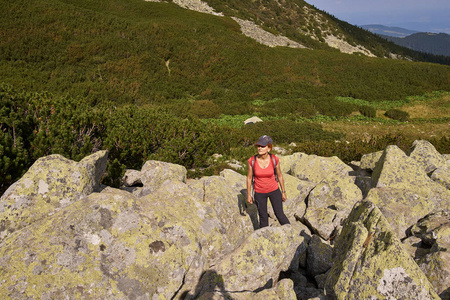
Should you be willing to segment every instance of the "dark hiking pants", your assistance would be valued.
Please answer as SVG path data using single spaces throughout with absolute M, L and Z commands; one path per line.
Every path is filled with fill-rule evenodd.
M 281 225 L 290 224 L 290 223 L 283 210 L 283 204 L 281 190 L 277 189 L 269 193 L 254 193 L 254 199 L 258 208 L 258 212 L 260 221 L 260 228 L 268 226 L 267 198 L 269 198 L 274 211 L 275 215 L 277 219 Z

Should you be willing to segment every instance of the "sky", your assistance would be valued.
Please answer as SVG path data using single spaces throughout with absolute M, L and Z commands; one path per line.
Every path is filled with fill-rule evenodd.
M 306 0 L 306 2 L 313 5 L 319 9 L 325 11 L 339 19 L 358 26 L 376 24 L 388 26 L 397 27 L 424 32 L 442 32 L 450 34 L 450 0 Z

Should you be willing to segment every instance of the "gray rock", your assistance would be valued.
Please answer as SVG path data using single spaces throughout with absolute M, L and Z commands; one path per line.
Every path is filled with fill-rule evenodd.
M 436 169 L 431 175 L 431 179 L 436 182 L 442 185 L 448 189 L 450 189 L 450 160 L 447 160 L 444 165 L 441 166 Z
M 339 237 L 334 246 L 334 262 L 327 279 L 325 286 L 326 294 L 333 299 L 366 299 L 370 298 L 377 299 L 397 298 L 408 299 L 439 299 L 438 295 L 426 277 L 403 247 L 400 241 L 393 233 L 386 219 L 373 203 L 367 201 L 363 201 L 356 204 L 348 218 Z
M 326 182 L 333 180 L 337 177 L 347 177 L 353 170 L 352 168 L 343 162 L 337 157 L 324 157 L 313 155 L 308 155 L 299 153 L 301 154 L 293 154 L 290 160 L 294 160 L 288 173 L 302 180 L 310 181 L 316 183 Z
M 377 205 L 387 219 L 397 237 L 401 239 L 407 237 L 407 230 L 426 214 L 434 210 L 433 202 L 429 201 L 423 196 L 411 190 L 390 188 L 375 188 L 370 190 L 365 200 L 370 201 Z
M 193 297 L 198 298 L 205 294 L 210 293 L 217 289 L 227 291 L 234 294 L 243 291 L 251 291 L 255 292 L 270 288 L 274 285 L 281 271 L 287 271 L 295 257 L 301 254 L 297 250 L 299 245 L 303 243 L 303 238 L 289 225 L 278 227 L 266 227 L 252 233 L 238 248 L 223 259 L 220 263 L 215 265 L 204 274 L 200 280 L 197 292 Z
M 365 169 L 374 170 L 377 164 L 383 153 L 383 151 L 377 151 L 377 152 L 366 154 L 364 154 L 361 158 L 361 162 L 360 167 L 361 169 Z
M 124 187 L 142 186 L 143 184 L 141 179 L 141 175 L 142 176 L 140 171 L 129 169 L 128 168 L 125 172 L 124 176 L 122 178 L 122 182 Z
M 204 177 L 198 180 L 192 180 L 187 182 L 189 196 L 195 198 L 196 202 L 201 204 L 192 213 L 200 219 L 199 232 L 202 242 L 204 246 L 203 250 L 206 256 L 211 263 L 215 263 L 242 243 L 247 236 L 257 228 L 258 221 L 256 209 L 248 209 L 245 204 L 246 198 L 242 193 L 246 184 L 246 177 L 236 172 L 230 170 L 226 170 L 219 176 Z M 185 218 L 186 212 L 181 211 L 179 207 L 174 207 L 174 211 L 179 211 L 179 218 Z M 161 192 L 165 193 L 162 187 Z M 174 201 L 175 205 L 179 201 Z
M 375 169 L 372 176 L 373 181 L 371 186 L 379 188 L 389 188 L 407 191 L 412 191 L 423 198 L 427 202 L 433 205 L 435 211 L 440 210 L 446 210 L 450 209 L 450 191 L 441 185 L 430 179 L 425 171 L 416 160 L 408 156 L 400 149 L 396 146 L 388 146 L 383 153 L 379 163 Z M 423 216 L 432 211 L 424 211 Z
M 184 183 L 186 182 L 187 171 L 185 167 L 179 165 L 158 161 L 150 160 L 145 163 L 141 170 L 141 181 L 143 185 L 143 188 L 140 196 L 144 196 L 149 194 L 161 187 L 166 181 L 170 181 L 175 180 Z
M 52 298 L 77 298 L 81 292 L 84 298 L 108 299 L 112 295 L 119 298 L 150 299 L 154 295 L 173 297 L 181 287 L 193 278 L 198 280 L 205 263 L 199 242 L 193 229 L 181 224 L 164 210 L 157 211 L 149 210 L 144 211 L 139 199 L 124 191 L 108 188 L 100 193 L 94 193 L 62 209 L 57 213 L 22 229 L 19 234 L 8 236 L 0 245 L 1 267 L 6 276 L 0 287 L 0 294 L 6 297 L 14 295 L 13 291 L 32 284 L 33 288 L 14 298 L 21 299 L 32 297 L 41 299 Z
M 0 199 L 0 239 L 12 232 L 29 225 L 36 221 L 46 217 L 73 203 L 99 189 L 101 176 L 106 169 L 107 151 L 99 151 L 85 158 L 78 163 L 56 154 L 41 158 L 36 161 L 24 175 L 24 176 L 11 186 L 7 190 Z
M 263 121 L 259 118 L 255 116 L 254 116 L 250 118 L 245 120 L 244 123 L 246 125 L 252 124 L 260 122 L 261 122 Z
M 431 214 L 418 221 L 418 223 L 411 228 L 411 233 L 413 234 L 413 238 L 420 239 L 422 244 L 427 245 L 427 251 L 417 252 L 415 257 L 419 266 L 426 275 L 437 291 L 440 295 L 442 299 L 450 299 L 450 292 L 448 289 L 450 285 L 450 215 L 449 211 L 443 211 Z
M 411 158 L 415 159 L 426 173 L 432 172 L 443 165 L 445 161 L 444 157 L 439 153 L 431 143 L 425 140 L 415 140 L 412 146 L 408 153 Z
M 303 218 L 312 228 L 314 232 L 320 235 L 323 239 L 328 240 L 331 238 L 336 229 L 340 226 L 341 220 L 347 217 L 355 202 L 362 200 L 362 192 L 353 182 L 352 178 L 348 176 L 337 176 L 335 177 L 325 179 L 312 190 L 308 198 L 306 213 Z
M 326 273 L 330 269 L 332 265 L 332 247 L 328 244 L 323 241 L 319 236 L 313 235 L 308 245 L 307 256 L 307 272 L 310 276 L 314 277 L 318 275 Z

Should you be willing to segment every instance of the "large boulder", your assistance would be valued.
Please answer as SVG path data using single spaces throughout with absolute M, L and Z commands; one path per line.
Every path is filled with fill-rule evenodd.
M 442 212 L 433 213 L 418 221 L 411 229 L 412 236 L 421 240 L 421 243 L 416 243 L 415 257 L 419 266 L 426 275 L 437 291 L 440 295 L 442 299 L 450 299 L 450 213 L 447 211 L 440 211 Z M 422 248 L 419 252 L 419 247 Z
M 364 200 L 370 201 L 377 205 L 390 224 L 393 231 L 399 239 L 407 237 L 407 230 L 426 214 L 434 209 L 433 203 L 421 195 L 417 194 L 412 190 L 389 188 L 372 188 Z
M 353 170 L 352 168 L 343 162 L 336 156 L 330 157 L 323 157 L 314 155 L 298 154 L 292 157 L 297 157 L 297 158 L 291 167 L 289 173 L 294 176 L 302 180 L 310 181 L 316 183 L 327 182 L 337 177 L 344 177 L 348 176 Z
M 282 156 L 279 157 L 279 162 L 280 168 L 283 174 L 286 173 L 292 175 L 293 175 L 291 169 L 296 163 L 304 158 L 308 157 L 308 155 L 304 153 L 298 152 L 290 155 L 286 155 Z
M 167 181 L 177 181 L 185 183 L 186 181 L 187 172 L 186 168 L 180 165 L 165 162 L 150 160 L 145 163 L 141 170 L 141 180 L 143 187 L 140 196 L 144 196 L 150 194 L 154 191 L 161 187 Z
M 54 215 L 33 223 L 29 226 L 7 237 L 0 245 L 0 264 L 3 279 L 0 288 L 0 295 L 14 299 L 72 299 L 76 298 L 101 299 L 113 298 L 120 299 L 151 299 L 154 295 L 168 299 L 175 296 L 190 278 L 201 275 L 204 263 L 200 244 L 192 228 L 180 226 L 179 222 L 170 216 L 168 211 L 164 210 L 157 213 L 151 210 L 144 211 L 139 200 L 128 192 L 107 188 L 101 193 L 94 193 L 62 209 Z
M 307 155 L 303 153 L 293 153 L 295 154 L 280 158 L 280 165 L 283 171 L 301 180 L 305 191 L 310 193 L 305 198 L 306 210 L 303 216 L 297 212 L 296 217 L 308 225 L 313 231 L 324 239 L 328 240 L 334 236 L 340 225 L 341 220 L 347 216 L 355 202 L 362 200 L 363 195 L 360 188 L 354 184 L 355 179 L 349 175 L 353 172 L 353 169 L 336 157 L 324 157 L 313 155 Z
M 448 189 L 450 189 L 450 160 L 447 160 L 443 166 L 439 167 L 432 173 L 431 178 L 434 181 L 442 185 Z
M 187 182 L 190 196 L 203 206 L 203 208 L 199 207 L 197 211 L 192 212 L 201 219 L 201 224 L 199 233 L 205 240 L 205 246 L 203 250 L 207 258 L 213 263 L 232 251 L 252 232 L 257 228 L 257 211 L 251 208 L 247 209 L 245 203 L 246 199 L 243 194 L 246 188 L 246 177 L 236 172 L 229 170 L 225 170 L 218 176 L 203 177 L 197 180 L 191 180 Z M 186 214 L 180 207 L 176 207 L 180 218 L 193 217 L 189 214 Z
M 421 167 L 426 173 L 430 173 L 443 165 L 446 161 L 443 156 L 439 153 L 431 143 L 425 140 L 415 140 L 411 148 L 408 152 L 409 156 L 418 162 Z
M 314 232 L 321 236 L 323 239 L 328 240 L 336 233 L 336 231 L 340 226 L 341 220 L 347 217 L 353 206 L 356 202 L 362 200 L 362 192 L 353 182 L 352 178 L 348 176 L 336 176 L 332 178 L 325 179 L 312 190 L 308 198 L 307 209 L 303 219 L 306 223 L 310 225 Z
M 93 192 L 99 190 L 101 177 L 106 169 L 107 155 L 107 151 L 99 151 L 77 162 L 67 159 L 60 155 L 52 155 L 38 159 L 23 176 L 23 177 L 16 182 L 4 193 L 0 199 L 0 239 L 4 237 L 8 234 L 31 224 L 36 221 L 48 216 L 88 195 Z
M 196 290 L 196 294 L 190 296 L 196 299 L 216 291 L 225 291 L 228 293 L 236 294 L 243 291 L 251 291 L 256 293 L 265 289 L 272 288 L 278 280 L 281 271 L 286 271 L 293 267 L 299 267 L 294 262 L 298 261 L 297 257 L 302 254 L 299 252 L 306 250 L 301 245 L 305 239 L 300 234 L 289 225 L 275 227 L 266 227 L 252 233 L 239 247 L 210 269 L 203 275 Z
M 450 191 L 441 185 L 433 181 L 427 174 L 421 165 L 414 159 L 408 156 L 400 149 L 396 146 L 387 146 L 374 171 L 372 177 L 372 188 L 365 199 L 374 202 L 382 211 L 389 221 L 395 232 L 398 237 L 402 238 L 406 236 L 406 230 L 424 216 L 434 211 L 447 210 L 450 208 Z
M 364 154 L 361 158 L 360 168 L 363 169 L 374 170 L 377 164 L 383 153 L 383 151 L 379 151 L 372 153 Z
M 373 173 L 372 177 L 373 181 L 372 186 L 382 188 L 391 188 L 405 190 L 410 190 L 423 197 L 432 204 L 436 210 L 448 210 L 450 207 L 450 192 L 444 187 L 430 179 L 422 166 L 414 159 L 406 155 L 401 149 L 396 146 L 388 146 L 385 150 Z M 428 212 L 424 212 L 425 216 Z
M 334 246 L 334 260 L 325 285 L 326 294 L 333 299 L 439 299 L 438 295 L 427 278 L 404 248 L 400 241 L 392 231 L 388 222 L 381 212 L 372 202 L 363 201 L 357 203 L 346 221 L 341 233 Z

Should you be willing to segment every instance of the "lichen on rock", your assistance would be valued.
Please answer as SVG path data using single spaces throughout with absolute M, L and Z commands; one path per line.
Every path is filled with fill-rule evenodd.
M 387 221 L 378 208 L 368 200 L 357 203 L 349 216 L 339 237 L 334 247 L 335 260 L 326 282 L 326 293 L 336 299 L 383 299 L 387 298 L 424 299 L 439 299 L 439 297 L 426 277 L 403 247 L 400 241 L 393 233 Z
M 73 161 L 56 154 L 41 158 L 36 161 L 24 175 L 22 178 L 15 183 L 4 193 L 0 199 L 0 237 L 4 237 L 10 233 L 27 226 L 38 220 L 44 218 L 73 203 L 99 189 L 100 180 L 106 168 L 107 151 L 99 151 L 78 162 Z

